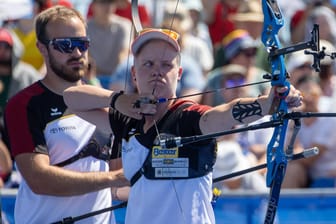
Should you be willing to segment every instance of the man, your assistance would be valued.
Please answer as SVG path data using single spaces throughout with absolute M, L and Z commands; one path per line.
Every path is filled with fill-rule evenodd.
M 59 221 L 69 217 L 74 217 L 112 206 L 111 188 L 129 184 L 123 176 L 121 170 L 109 171 L 110 147 L 110 140 L 104 137 L 110 133 L 98 133 L 94 125 L 76 116 L 68 111 L 63 99 L 62 94 L 65 89 L 71 86 L 81 85 L 81 79 L 87 70 L 88 62 L 88 49 L 90 42 L 87 36 L 85 20 L 76 10 L 61 6 L 54 6 L 37 15 L 35 28 L 38 40 L 37 45 L 45 60 L 47 72 L 43 79 L 26 88 L 11 99 L 8 103 L 5 110 L 5 121 L 12 155 L 23 178 L 18 191 L 15 207 L 15 223 L 50 223 Z M 81 223 L 115 223 L 113 213 L 106 212 L 101 214 L 87 218 Z
M 230 129 L 241 121 L 245 123 L 253 121 L 268 113 L 274 100 L 274 92 L 280 92 L 287 91 L 286 87 L 274 88 L 270 95 L 256 98 L 246 98 L 236 99 L 228 103 L 213 107 L 182 100 L 162 100 L 176 97 L 176 86 L 181 77 L 182 71 L 180 64 L 180 47 L 177 41 L 179 35 L 171 30 L 155 29 L 143 30 L 134 41 L 131 48 L 134 56 L 134 64 L 132 68 L 132 77 L 142 98 L 131 103 L 129 94 L 118 93 L 91 86 L 69 87 L 64 93 L 64 98 L 67 105 L 77 113 L 95 123 L 104 131 L 113 131 L 115 138 L 114 144 L 122 145 L 122 155 L 124 175 L 130 180 L 132 185 L 129 196 L 125 223 L 158 223 L 162 224 L 179 223 L 195 224 L 200 223 L 215 223 L 214 213 L 211 204 L 212 193 L 211 189 L 212 179 L 212 169 L 215 159 L 216 150 L 214 139 L 199 141 L 193 144 L 175 147 L 169 147 L 165 144 L 161 144 L 168 136 L 190 136 L 207 134 Z M 301 101 L 300 93 L 292 87 L 286 99 L 290 106 L 299 106 Z M 239 107 L 252 108 L 245 114 Z M 137 119 L 131 119 L 125 115 L 131 116 Z M 79 98 L 86 101 L 79 102 Z M 109 104 L 113 109 L 109 110 Z

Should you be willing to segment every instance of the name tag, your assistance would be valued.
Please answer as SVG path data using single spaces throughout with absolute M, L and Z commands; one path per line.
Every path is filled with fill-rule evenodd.
M 189 158 L 180 158 L 178 157 L 179 153 L 179 151 L 178 147 L 169 149 L 163 148 L 159 146 L 154 146 L 152 152 L 152 160 L 151 162 L 153 167 L 155 171 L 155 177 L 158 178 L 165 178 L 188 177 L 189 173 Z
M 188 177 L 188 168 L 155 168 L 155 177 L 160 178 L 165 178 L 182 177 Z
M 156 167 L 171 167 L 188 168 L 189 166 L 189 159 L 187 158 L 158 158 L 156 159 L 152 159 L 152 167 L 158 168 Z

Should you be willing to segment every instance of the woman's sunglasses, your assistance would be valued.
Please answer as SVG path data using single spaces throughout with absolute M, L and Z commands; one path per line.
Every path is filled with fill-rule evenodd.
M 146 28 L 139 32 L 140 35 L 145 33 L 148 32 L 154 31 L 161 32 L 170 37 L 176 41 L 178 40 L 180 35 L 176 32 L 170 29 L 166 29 L 154 28 Z
M 47 40 L 46 43 L 46 44 L 51 45 L 55 48 L 54 49 L 62 53 L 72 53 L 76 47 L 80 52 L 84 52 L 87 51 L 90 45 L 90 39 L 87 37 L 72 37 L 70 38 L 55 38 L 51 40 Z

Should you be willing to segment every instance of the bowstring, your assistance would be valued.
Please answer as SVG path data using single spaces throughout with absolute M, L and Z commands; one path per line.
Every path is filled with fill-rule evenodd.
M 185 224 L 187 224 L 185 214 L 183 210 L 181 202 L 179 198 L 175 183 L 173 178 L 171 177 L 170 179 L 172 183 L 175 195 L 177 200 L 178 206 L 180 210 Z M 139 33 L 142 30 L 137 30 L 137 26 L 142 29 L 139 13 L 137 13 L 138 17 L 139 17 L 138 20 L 140 24 L 136 24 L 134 20 L 133 18 L 133 20 L 134 26 L 132 26 L 132 30 L 134 30 Z M 169 30 L 171 31 L 175 18 L 177 12 L 177 8 L 180 0 L 177 0 L 177 2 L 174 11 L 173 17 L 171 21 Z M 155 130 L 159 139 L 161 138 L 156 119 L 153 119 Z M 152 90 L 152 94 L 153 96 L 156 90 L 158 80 L 158 76 L 157 74 L 153 89 Z M 162 57 L 163 59 L 166 52 L 168 46 L 166 46 L 163 51 Z M 127 83 L 126 81 L 128 81 L 125 78 L 125 87 Z M 132 18 L 134 17 L 133 12 L 132 10 Z M 133 39 L 130 39 L 130 41 L 129 45 L 131 45 L 131 40 Z M 130 51 L 128 56 L 129 57 L 130 55 Z M 168 35 L 167 38 L 170 38 Z
M 127 89 L 127 88 L 130 76 L 129 78 L 128 74 L 130 73 L 130 69 L 129 65 L 130 65 L 131 52 L 129 48 L 127 56 L 125 76 L 124 85 L 124 90 L 126 93 Z M 129 46 L 131 46 L 132 42 L 133 39 L 135 35 L 135 31 L 136 31 L 134 27 L 135 26 L 131 26 L 131 28 L 129 40 Z
M 170 176 L 170 178 L 174 192 L 177 202 L 179 208 L 183 219 L 185 224 L 187 224 L 186 218 L 181 201 L 179 197 L 175 183 L 175 182 L 172 176 Z M 171 33 L 172 29 L 176 15 L 177 11 L 177 9 L 180 0 L 177 0 L 175 7 L 173 16 L 170 22 L 169 29 Z M 161 141 L 161 135 L 158 128 L 157 122 L 155 119 L 153 120 L 155 129 L 159 140 Z M 159 73 L 156 77 L 156 78 L 152 92 L 152 94 L 153 96 L 156 90 L 158 78 Z M 163 51 L 162 57 L 161 58 L 163 59 L 167 50 L 167 47 L 169 46 L 166 46 Z M 168 166 L 168 173 L 170 174 L 169 170 L 170 170 Z M 167 36 L 167 39 L 171 37 Z
M 125 76 L 124 82 L 124 86 L 123 88 L 124 92 L 127 92 L 128 90 L 128 86 L 129 78 L 131 77 L 128 77 L 130 66 L 129 68 L 130 62 L 130 54 L 131 54 L 130 50 L 128 50 L 126 62 L 126 68 L 124 76 Z M 131 27 L 129 39 L 129 44 L 128 44 L 130 47 L 135 33 L 135 29 L 133 25 Z M 118 157 L 120 154 L 120 158 L 121 160 L 121 156 L 122 146 L 120 147 L 118 147 L 117 154 Z M 113 145 L 113 143 L 115 139 L 114 136 L 111 143 L 111 148 Z M 113 133 L 112 134 L 113 136 Z

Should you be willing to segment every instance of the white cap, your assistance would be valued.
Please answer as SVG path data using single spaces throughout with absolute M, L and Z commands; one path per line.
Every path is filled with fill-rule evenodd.
M 216 178 L 235 172 L 240 171 L 247 168 L 248 164 L 247 160 L 242 153 L 242 150 L 240 146 L 237 142 L 233 141 L 219 141 L 218 143 L 218 147 L 216 163 L 215 163 L 213 171 L 213 177 Z
M 150 29 L 145 29 L 139 33 L 139 34 L 135 39 L 132 44 L 131 49 L 133 54 L 134 54 L 138 53 L 139 49 L 146 43 L 151 40 L 161 40 L 165 41 L 175 48 L 178 52 L 180 51 L 180 47 L 178 42 L 179 34 L 172 30 L 165 29 L 149 28 Z

